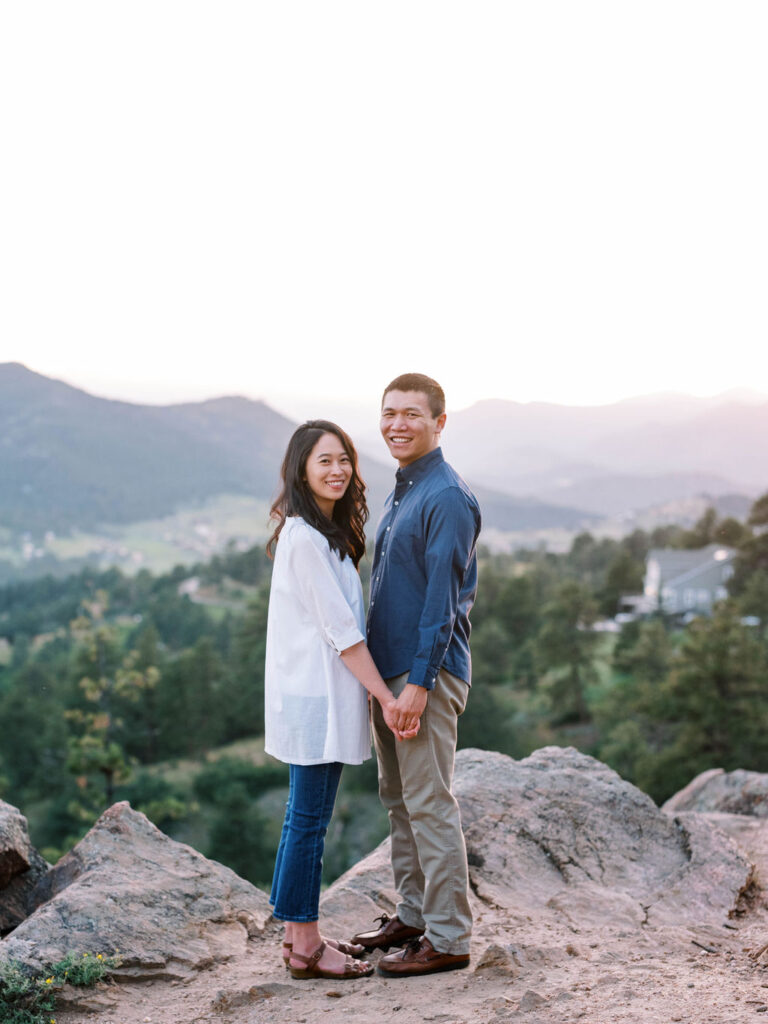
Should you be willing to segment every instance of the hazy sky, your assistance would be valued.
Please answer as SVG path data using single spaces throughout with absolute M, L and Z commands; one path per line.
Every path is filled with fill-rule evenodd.
M 768 4 L 735 0 L 459 2 L 289 2 L 42 0 L 4 5 L 0 19 L 0 282 L 0 356 L 107 396 L 157 402 L 235 393 L 264 398 L 297 415 L 322 415 L 329 398 L 373 403 L 390 377 L 413 368 L 440 378 L 455 409 L 485 396 L 595 404 L 659 389 L 711 394 L 740 384 L 768 392 L 768 131 Z

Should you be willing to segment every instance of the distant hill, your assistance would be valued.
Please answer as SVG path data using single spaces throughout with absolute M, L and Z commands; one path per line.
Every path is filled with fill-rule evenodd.
M 122 523 L 166 515 L 180 505 L 221 493 L 269 495 L 274 487 L 277 468 L 294 424 L 262 403 L 242 398 L 222 398 L 205 402 L 162 407 L 138 405 L 99 398 L 13 363 L 0 365 L 0 524 L 12 529 L 36 532 L 47 529 L 89 528 L 104 523 Z
M 612 434 L 601 439 L 600 444 L 604 460 L 615 467 L 624 461 L 640 472 L 668 472 L 685 468 L 691 471 L 716 473 L 735 481 L 765 490 L 768 486 L 768 445 L 764 442 L 768 434 L 768 403 L 757 405 L 744 405 L 730 402 L 698 414 L 677 424 L 655 423 Z
M 267 500 L 274 496 L 281 459 L 295 424 L 262 402 L 240 397 L 225 397 L 203 402 L 157 407 L 103 399 L 31 371 L 16 362 L 0 364 L 0 527 L 38 535 L 47 530 L 59 532 L 160 518 L 184 506 L 223 494 L 248 495 Z M 545 526 L 576 527 L 589 524 L 595 517 L 576 508 L 516 497 L 481 485 L 478 489 L 486 526 L 509 531 Z M 395 464 L 385 465 L 368 456 L 361 456 L 361 470 L 367 482 L 373 521 L 394 481 Z
M 762 439 L 768 435 L 768 401 L 752 393 L 732 393 L 705 400 L 679 395 L 647 396 L 604 406 L 580 407 L 488 400 L 450 415 L 444 444 L 448 457 L 464 473 L 486 485 L 514 495 L 526 494 L 544 501 L 574 505 L 606 516 L 696 494 L 758 493 L 768 489 L 768 448 Z
M 604 516 L 615 517 L 643 511 L 660 504 L 701 495 L 708 496 L 709 504 L 717 505 L 722 497 L 732 493 L 733 484 L 722 477 L 703 473 L 677 473 L 644 475 L 615 472 L 593 475 L 565 477 L 552 480 L 541 477 L 530 479 L 526 488 L 543 500 L 577 506 Z M 740 504 L 748 509 L 752 501 L 744 496 Z

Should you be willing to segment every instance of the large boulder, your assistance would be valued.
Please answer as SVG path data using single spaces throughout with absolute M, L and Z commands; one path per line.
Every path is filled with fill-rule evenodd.
M 37 886 L 50 867 L 31 844 L 26 819 L 17 808 L 0 800 L 0 936 L 16 928 L 36 907 L 35 893 Z
M 571 748 L 546 747 L 518 762 L 502 754 L 471 749 L 458 752 L 454 789 L 460 803 L 473 891 L 484 904 L 521 923 L 532 917 L 582 927 L 611 925 L 630 929 L 648 925 L 720 925 L 736 908 L 740 897 L 750 884 L 752 866 L 729 838 L 698 815 L 671 816 L 661 812 L 651 799 L 602 763 Z M 334 884 L 324 897 L 324 911 L 336 917 L 358 923 L 372 918 L 375 906 L 391 912 L 395 899 L 386 842 Z
M 43 904 L 0 944 L 0 959 L 15 958 L 37 966 L 60 960 L 67 952 L 111 954 L 118 949 L 122 960 L 121 975 L 136 977 L 181 977 L 242 952 L 249 937 L 261 933 L 271 916 L 266 895 L 225 867 L 162 834 L 143 814 L 133 811 L 127 803 L 118 803 L 105 812 L 84 838 L 40 882 L 36 896 Z
M 26 819 L 18 809 L 0 800 L 0 890 L 5 888 L 11 879 L 25 871 L 31 866 L 31 846 Z
M 28 869 L 14 877 L 4 889 L 0 890 L 0 936 L 6 935 L 17 927 L 36 910 L 40 902 L 40 884 L 50 869 L 50 864 L 32 847 L 30 854 L 30 865 Z
M 682 790 L 669 799 L 663 806 L 663 810 L 672 813 L 687 811 L 723 813 L 745 815 L 768 819 L 768 774 L 742 770 L 737 770 L 726 773 L 721 767 L 703 772 L 697 776 Z

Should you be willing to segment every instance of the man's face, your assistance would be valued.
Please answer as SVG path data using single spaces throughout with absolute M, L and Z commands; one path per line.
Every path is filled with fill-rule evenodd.
M 401 467 L 405 467 L 437 447 L 446 418 L 445 413 L 435 418 L 431 412 L 427 395 L 421 392 L 392 390 L 385 395 L 381 412 L 380 431 L 393 457 L 398 460 Z

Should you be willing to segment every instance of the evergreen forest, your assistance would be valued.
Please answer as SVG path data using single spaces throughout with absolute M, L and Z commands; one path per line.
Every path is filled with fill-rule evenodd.
M 111 802 L 127 799 L 165 831 L 227 865 L 255 883 L 268 886 L 287 790 L 287 769 L 263 754 L 263 665 L 271 562 L 260 547 L 241 553 L 232 548 L 208 562 L 157 576 L 88 569 L 63 579 L 50 577 L 0 587 L 0 797 L 22 809 L 29 819 L 32 841 L 50 861 L 69 850 Z M 460 720 L 459 746 L 498 750 L 518 759 L 547 744 L 571 745 L 602 760 L 661 803 L 703 770 L 714 767 L 768 771 L 768 493 L 755 502 L 746 524 L 708 510 L 693 528 L 666 527 L 609 541 L 582 532 L 565 555 L 525 550 L 503 555 L 481 549 L 479 594 L 472 615 L 473 686 L 466 712 Z M 682 623 L 659 614 L 626 622 L 618 633 L 593 628 L 617 613 L 621 596 L 642 591 L 645 560 L 651 547 L 699 548 L 716 541 L 738 550 L 728 596 L 711 615 Z M 324 878 L 331 881 L 386 835 L 386 819 L 376 796 L 376 767 L 373 758 L 360 768 L 346 768 L 326 850 Z

